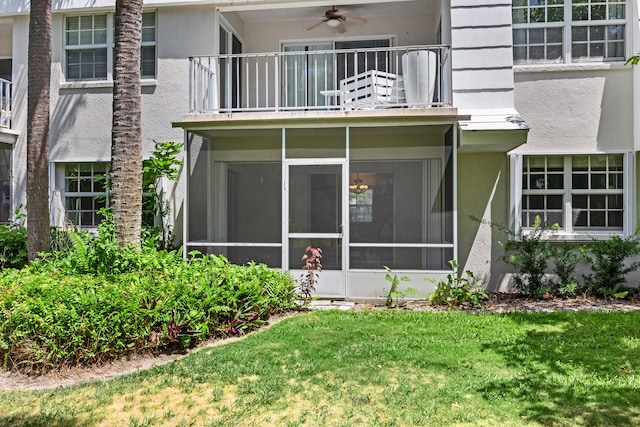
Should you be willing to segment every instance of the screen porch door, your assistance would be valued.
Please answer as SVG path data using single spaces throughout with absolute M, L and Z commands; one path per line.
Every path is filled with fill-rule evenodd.
M 322 271 L 319 276 L 315 291 L 316 295 L 326 297 L 342 297 L 346 296 L 345 281 L 345 271 L 346 248 L 343 242 L 344 236 L 343 229 L 347 219 L 345 205 L 347 186 L 345 180 L 346 161 L 341 159 L 325 159 L 319 160 L 300 159 L 293 161 L 289 161 L 285 183 L 288 205 L 286 222 L 288 249 L 288 261 L 290 270 L 297 280 L 307 272 L 301 269 L 304 264 L 302 258 L 308 245 L 322 249 Z

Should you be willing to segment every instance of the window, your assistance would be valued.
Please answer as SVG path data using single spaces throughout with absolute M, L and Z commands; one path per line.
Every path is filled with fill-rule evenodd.
M 354 223 L 371 223 L 373 220 L 373 189 L 367 189 L 363 191 L 349 191 L 349 203 L 350 221 Z
M 156 14 L 153 12 L 143 13 L 142 22 L 141 49 L 141 78 L 155 78 L 156 74 Z
M 616 0 L 512 0 L 513 35 L 513 56 L 515 64 L 538 63 L 561 63 L 621 60 L 625 59 L 625 45 L 626 1 Z
M 107 15 L 92 15 L 84 16 L 67 17 L 65 31 L 67 79 L 107 79 L 107 54 L 108 50 L 107 37 Z
M 590 155 L 557 155 L 523 156 L 521 160 L 521 213 L 519 225 L 524 228 L 534 228 L 536 216 L 548 224 L 557 224 L 565 232 L 574 233 L 600 231 L 613 232 L 623 232 L 626 221 L 624 206 L 628 196 L 625 184 L 629 171 L 625 170 L 626 156 L 622 154 L 594 154 Z M 520 168 L 516 167 L 516 174 Z
M 114 27 L 112 14 L 101 14 L 97 15 L 68 16 L 65 20 L 65 46 L 66 80 L 111 80 L 113 64 Z M 156 72 L 156 12 L 143 12 L 141 58 L 141 77 L 146 78 L 155 78 Z
M 88 228 L 97 227 L 102 218 L 98 213 L 99 210 L 107 205 L 106 194 L 106 185 L 107 163 L 65 163 L 64 184 L 64 205 L 66 213 L 66 219 L 75 225 L 82 228 Z

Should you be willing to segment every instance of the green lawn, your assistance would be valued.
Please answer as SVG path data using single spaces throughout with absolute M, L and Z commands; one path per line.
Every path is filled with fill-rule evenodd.
M 434 313 L 391 310 L 354 312 L 314 312 L 291 317 L 270 328 L 224 346 L 206 348 L 179 361 L 147 371 L 111 380 L 51 391 L 0 391 L 0 424 L 15 426 L 129 425 L 134 426 L 174 425 L 235 426 L 304 426 L 517 425 L 640 425 L 640 313 L 570 313 L 502 314 Z

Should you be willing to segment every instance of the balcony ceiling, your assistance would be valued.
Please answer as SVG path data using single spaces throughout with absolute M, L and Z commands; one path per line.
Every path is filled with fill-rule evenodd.
M 393 2 L 383 1 L 372 1 L 352 0 L 347 3 L 337 3 L 321 1 L 306 2 L 302 8 L 304 2 L 293 2 L 265 3 L 257 5 L 221 7 L 221 11 L 236 11 L 245 22 L 313 21 L 315 19 L 322 19 L 324 11 L 333 7 L 337 9 L 346 11 L 348 16 L 365 18 L 379 16 L 406 15 L 419 15 L 435 13 L 439 10 L 440 2 L 428 0 L 397 0 Z

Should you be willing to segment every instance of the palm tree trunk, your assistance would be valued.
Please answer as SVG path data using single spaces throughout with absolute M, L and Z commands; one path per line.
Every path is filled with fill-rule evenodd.
M 27 139 L 27 223 L 28 257 L 29 261 L 36 259 L 38 252 L 50 252 L 49 181 L 48 167 L 49 163 L 49 151 L 48 147 L 49 131 L 51 62 L 52 46 L 51 36 L 52 32 L 51 9 L 51 0 L 31 0 L 30 11 L 28 54 L 28 96 Z
M 142 150 L 141 127 L 141 87 L 140 58 L 143 0 L 117 0 L 115 16 L 114 80 L 113 95 L 113 120 L 112 131 L 110 204 L 114 218 L 116 235 L 122 247 L 140 243 L 142 204 Z

